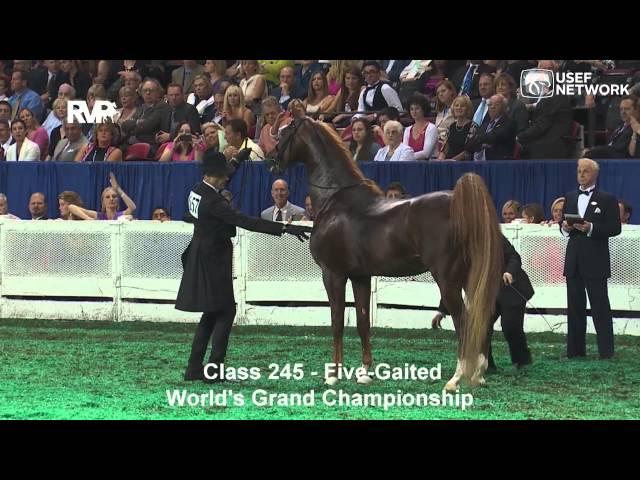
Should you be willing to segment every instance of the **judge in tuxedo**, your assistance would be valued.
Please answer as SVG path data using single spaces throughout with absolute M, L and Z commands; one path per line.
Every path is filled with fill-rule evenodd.
M 490 98 L 487 104 L 488 114 L 474 136 L 470 137 L 465 146 L 465 150 L 469 152 L 473 152 L 474 160 L 478 161 L 491 160 L 503 160 L 512 156 L 515 144 L 516 126 L 515 122 L 510 119 L 506 112 L 508 102 L 502 95 L 496 94 Z
M 625 158 L 630 156 L 629 146 L 633 135 L 633 129 L 630 123 L 633 116 L 637 112 L 638 98 L 631 96 L 624 96 L 620 103 L 619 109 L 622 122 L 613 132 L 609 138 L 607 144 L 595 147 L 585 151 L 584 155 L 589 158 Z
M 598 189 L 597 182 L 599 171 L 599 165 L 591 159 L 583 158 L 578 161 L 577 178 L 580 188 L 564 194 L 566 199 L 563 214 L 578 214 L 584 219 L 583 223 L 571 223 L 565 218 L 560 227 L 562 234 L 569 239 L 566 251 L 564 269 L 567 285 L 568 317 L 567 357 L 586 357 L 586 300 L 585 289 L 589 296 L 594 324 L 597 336 L 597 342 L 600 359 L 608 359 L 614 355 L 614 343 L 612 317 L 608 295 L 607 280 L 611 275 L 608 239 L 621 233 L 621 227 L 618 204 L 614 196 Z

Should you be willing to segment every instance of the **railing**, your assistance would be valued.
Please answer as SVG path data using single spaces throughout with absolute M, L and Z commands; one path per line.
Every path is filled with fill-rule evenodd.
M 181 255 L 191 238 L 194 226 L 181 222 L 153 222 L 149 221 L 113 222 L 17 221 L 1 220 L 0 228 L 0 317 L 105 320 L 195 321 L 200 315 L 176 311 L 173 306 L 182 274 Z M 290 236 L 280 238 L 239 229 L 234 241 L 234 285 L 238 307 L 237 323 L 258 323 L 305 324 L 313 316 L 315 323 L 329 324 L 328 303 L 319 268 L 312 259 L 308 245 Z M 562 272 L 566 242 L 556 227 L 511 224 L 503 226 L 503 231 L 522 256 L 523 267 L 530 277 L 536 291 L 532 304 L 539 309 L 566 309 L 566 287 Z M 610 239 L 612 270 L 609 288 L 612 309 L 624 312 L 640 312 L 640 227 L 624 226 L 622 235 Z M 439 291 L 430 274 L 398 278 L 373 277 L 371 311 L 374 326 L 382 312 L 388 317 L 390 309 L 436 309 L 440 298 Z M 347 286 L 347 302 L 353 302 L 351 288 Z M 397 310 L 395 315 L 403 316 L 406 310 Z

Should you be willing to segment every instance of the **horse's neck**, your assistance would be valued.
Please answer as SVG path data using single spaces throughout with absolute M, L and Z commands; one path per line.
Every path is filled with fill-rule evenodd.
M 310 158 L 306 159 L 305 164 L 307 168 L 309 180 L 309 192 L 315 209 L 320 209 L 330 197 L 342 188 L 355 185 L 361 182 L 362 179 L 357 176 L 346 162 L 353 160 L 343 158 L 344 154 L 339 151 L 332 151 L 330 148 L 318 149 L 312 149 Z

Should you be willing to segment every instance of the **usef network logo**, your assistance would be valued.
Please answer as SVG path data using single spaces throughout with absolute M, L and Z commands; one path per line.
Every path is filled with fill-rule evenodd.
M 554 72 L 550 70 L 542 69 L 528 69 L 521 72 L 520 87 L 521 95 L 526 98 L 531 98 L 538 99 L 550 97 L 554 95 L 566 95 L 571 96 L 578 95 L 615 96 L 629 95 L 629 86 L 625 84 L 594 84 L 591 72 Z
M 67 116 L 67 122 L 71 123 L 75 121 L 82 124 L 86 123 L 90 123 L 94 124 L 98 123 L 102 123 L 106 121 L 112 121 L 117 112 L 115 103 L 108 101 L 95 101 L 93 108 L 90 112 L 86 101 L 69 100 L 67 104 L 68 109 Z
M 553 96 L 554 92 L 554 74 L 552 70 L 538 69 L 528 69 L 522 71 L 521 76 L 520 87 L 521 95 L 526 98 L 545 98 Z

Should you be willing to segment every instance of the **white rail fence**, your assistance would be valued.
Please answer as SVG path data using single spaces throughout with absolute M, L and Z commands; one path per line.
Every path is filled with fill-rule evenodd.
M 199 314 L 180 312 L 173 307 L 182 272 L 180 256 L 192 236 L 192 225 L 181 222 L 104 222 L 22 221 L 0 220 L 0 317 L 127 321 L 139 320 L 193 322 L 199 318 Z M 308 244 L 289 236 L 282 238 L 240 230 L 234 241 L 234 284 L 238 309 L 236 324 L 330 325 L 329 309 L 320 271 L 310 255 Z M 529 331 L 565 331 L 566 290 L 562 271 L 566 241 L 555 227 L 514 224 L 503 226 L 503 231 L 519 252 L 536 291 L 531 303 L 526 325 Z M 371 307 L 372 325 L 384 327 L 428 328 L 433 313 L 424 310 L 437 308 L 440 294 L 429 273 L 417 276 L 397 278 L 379 277 L 373 279 Z M 624 312 L 640 312 L 640 227 L 624 226 L 621 236 L 610 239 L 613 277 L 608 281 L 612 309 Z M 617 318 L 614 324 L 616 333 L 640 334 L 640 318 Z M 347 325 L 355 325 L 355 313 L 351 306 L 347 310 Z M 533 307 L 540 309 L 558 309 L 541 317 Z M 348 284 L 347 301 L 352 303 L 353 297 Z

